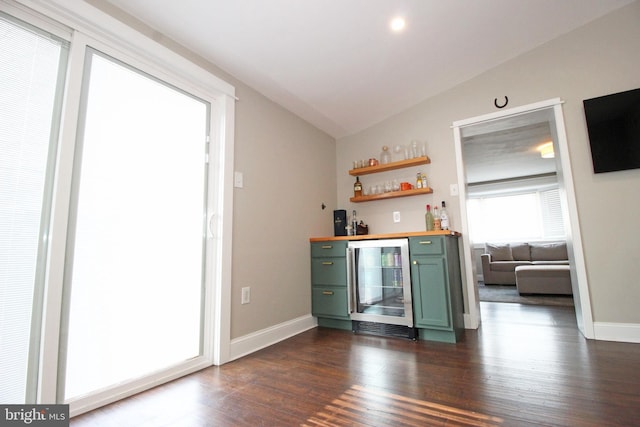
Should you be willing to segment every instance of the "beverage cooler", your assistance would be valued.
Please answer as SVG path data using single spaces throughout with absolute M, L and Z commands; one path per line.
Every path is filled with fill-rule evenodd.
M 351 241 L 348 246 L 348 268 L 349 308 L 353 331 L 372 334 L 400 336 L 416 340 L 416 333 L 413 322 L 408 243 L 407 239 Z

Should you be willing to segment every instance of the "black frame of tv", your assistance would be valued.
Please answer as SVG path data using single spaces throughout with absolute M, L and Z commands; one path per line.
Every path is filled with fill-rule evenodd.
M 640 88 L 589 99 L 583 100 L 591 151 L 594 173 L 601 173 L 633 169 L 640 169 Z

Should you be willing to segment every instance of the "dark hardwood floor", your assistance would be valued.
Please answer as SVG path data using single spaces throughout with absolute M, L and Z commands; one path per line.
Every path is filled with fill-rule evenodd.
M 577 330 L 573 308 L 496 303 L 481 303 L 483 323 L 478 331 L 466 330 L 463 342 L 448 344 L 360 335 L 320 327 L 220 367 L 212 367 L 173 382 L 72 419 L 71 426 L 401 426 L 635 426 L 640 425 L 640 344 L 587 341 Z

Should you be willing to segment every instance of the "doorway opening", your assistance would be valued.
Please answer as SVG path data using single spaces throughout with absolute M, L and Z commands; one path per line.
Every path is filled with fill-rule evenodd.
M 478 275 L 483 271 L 480 257 L 488 236 L 494 236 L 499 241 L 566 241 L 566 250 L 569 263 L 569 272 L 578 326 L 585 337 L 593 339 L 593 327 L 579 227 L 571 170 L 560 100 L 555 99 L 456 122 L 453 126 L 456 149 L 460 195 L 466 281 L 467 327 L 478 327 L 480 320 Z M 506 197 L 519 200 L 518 206 L 509 213 L 499 209 L 500 203 L 508 201 Z M 525 221 L 517 220 L 518 216 L 527 216 Z M 548 150 L 554 153 L 550 159 Z

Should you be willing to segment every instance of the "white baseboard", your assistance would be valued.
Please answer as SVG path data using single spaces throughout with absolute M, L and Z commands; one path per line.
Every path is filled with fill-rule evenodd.
M 237 359 L 313 328 L 317 326 L 317 319 L 310 315 L 306 315 L 232 340 L 230 351 L 230 361 Z M 608 322 L 594 322 L 594 332 L 596 340 L 623 342 L 636 343 L 640 343 L 640 324 L 606 323 Z M 465 329 L 477 329 L 479 325 L 475 324 L 471 320 L 468 314 L 464 314 Z
M 478 329 L 480 325 L 478 321 L 477 320 L 473 320 L 470 314 L 466 313 L 463 314 L 464 321 L 464 325 L 465 329 Z
M 603 322 L 594 322 L 594 334 L 596 340 L 611 341 L 635 343 L 640 343 L 640 324 L 613 323 Z
M 230 361 L 237 359 L 259 350 L 313 328 L 317 326 L 317 319 L 310 315 L 306 315 L 238 338 L 231 340 L 230 347 Z

